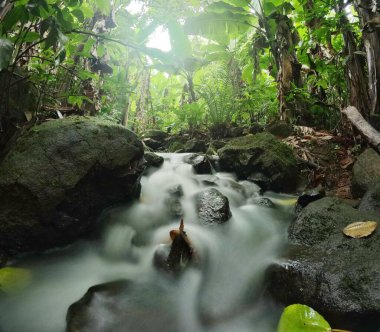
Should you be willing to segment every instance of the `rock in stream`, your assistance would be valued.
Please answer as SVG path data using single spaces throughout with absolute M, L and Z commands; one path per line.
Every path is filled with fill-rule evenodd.
M 140 195 L 140 177 L 143 170 L 143 146 L 135 134 L 123 127 L 94 118 L 85 118 L 72 117 L 48 122 L 35 126 L 19 138 L 0 165 L 0 252 L 12 254 L 35 250 L 41 250 L 68 243 L 78 236 L 87 232 L 91 224 L 94 225 L 97 217 L 103 209 L 113 204 L 131 201 Z

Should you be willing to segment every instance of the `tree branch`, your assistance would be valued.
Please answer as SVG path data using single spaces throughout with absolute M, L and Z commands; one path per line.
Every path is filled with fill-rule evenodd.
M 102 35 L 100 35 L 90 31 L 85 31 L 74 29 L 66 33 L 75 33 L 87 35 L 91 36 L 98 39 L 106 40 L 112 42 L 117 43 L 121 45 L 135 49 L 141 49 L 136 45 L 135 45 L 128 43 L 115 39 Z
M 342 111 L 347 117 L 352 124 L 359 130 L 361 134 L 363 134 L 368 141 L 372 146 L 374 146 L 378 153 L 379 151 L 380 153 L 380 133 L 376 130 L 365 120 L 356 107 L 352 106 L 348 106 L 347 108 Z

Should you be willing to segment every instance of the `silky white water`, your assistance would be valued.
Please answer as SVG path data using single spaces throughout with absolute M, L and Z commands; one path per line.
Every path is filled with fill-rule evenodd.
M 166 161 L 159 170 L 142 177 L 141 200 L 128 207 L 122 207 L 106 212 L 101 219 L 104 229 L 102 238 L 96 241 L 82 241 L 68 247 L 26 257 L 17 262 L 15 266 L 30 270 L 32 276 L 30 284 L 17 294 L 0 295 L 0 332 L 63 332 L 66 326 L 65 318 L 68 307 L 83 296 L 90 286 L 119 279 L 128 279 L 149 291 L 149 284 L 162 282 L 166 285 L 168 298 L 166 310 L 174 315 L 179 331 L 197 332 L 210 331 L 252 331 L 265 332 L 274 331 L 278 317 L 278 311 L 266 301 L 264 293 L 264 273 L 269 264 L 280 255 L 286 240 L 286 226 L 292 215 L 292 206 L 279 204 L 290 197 L 283 195 L 267 194 L 275 204 L 275 209 L 252 204 L 252 198 L 260 195 L 258 186 L 246 181 L 239 183 L 232 174 L 216 173 L 212 176 L 213 186 L 229 198 L 232 216 L 224 225 L 204 225 L 198 221 L 194 201 L 194 194 L 208 188 L 204 181 L 205 177 L 194 174 L 191 166 L 183 162 L 184 154 L 162 154 Z M 162 272 L 157 272 L 152 264 L 153 254 L 158 245 L 169 242 L 169 231 L 179 227 L 179 218 L 170 218 L 167 209 L 167 190 L 180 184 L 184 194 L 181 200 L 185 229 L 195 248 L 200 261 L 199 266 L 189 268 L 176 281 Z M 159 331 L 151 325 L 149 315 L 144 315 L 144 321 L 134 323 L 135 331 Z M 118 319 L 99 309 L 99 314 L 105 323 L 111 319 Z M 132 286 L 130 298 L 139 298 L 141 291 L 134 291 Z M 124 331 L 133 331 L 126 326 Z M 145 301 L 143 295 L 139 301 Z

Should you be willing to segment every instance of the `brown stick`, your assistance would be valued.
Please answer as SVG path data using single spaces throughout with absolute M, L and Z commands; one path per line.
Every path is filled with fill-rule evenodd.
M 377 151 L 378 152 L 380 152 L 380 133 L 371 126 L 363 117 L 357 109 L 357 108 L 352 106 L 348 106 L 347 108 L 342 111 L 347 117 L 352 124 L 359 130 L 361 134 L 363 134 L 368 141 Z

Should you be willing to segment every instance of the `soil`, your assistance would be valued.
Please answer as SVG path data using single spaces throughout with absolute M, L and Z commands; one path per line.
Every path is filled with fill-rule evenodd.
M 351 192 L 352 170 L 353 164 L 355 163 L 356 157 L 360 151 L 360 146 L 356 144 L 352 137 L 338 136 L 325 131 L 316 131 L 308 127 L 296 127 L 296 134 L 283 139 L 283 141 L 293 147 L 297 154 L 299 160 L 303 166 L 303 173 L 307 179 L 306 189 L 318 187 L 324 188 L 327 196 L 334 196 L 356 204 Z

